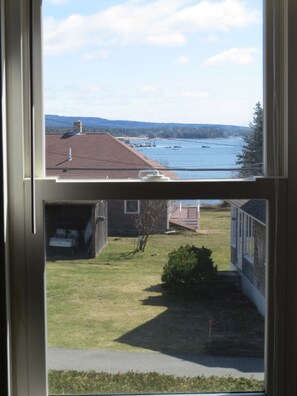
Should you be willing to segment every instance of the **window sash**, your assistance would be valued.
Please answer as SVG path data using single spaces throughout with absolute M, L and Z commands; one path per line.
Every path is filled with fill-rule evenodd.
M 96 182 L 92 181 L 75 182 L 44 179 L 37 181 L 36 186 L 37 200 L 37 235 L 30 234 L 30 221 L 27 222 L 27 243 L 29 247 L 26 258 L 27 266 L 27 284 L 35 283 L 35 288 L 26 291 L 27 295 L 27 311 L 35 318 L 34 326 L 28 328 L 27 336 L 32 342 L 28 357 L 31 363 L 30 367 L 35 367 L 38 373 L 38 377 L 32 370 L 32 375 L 35 383 L 39 383 L 39 389 L 45 388 L 47 379 L 45 365 L 41 368 L 40 362 L 45 362 L 46 358 L 45 300 L 44 293 L 45 288 L 44 271 L 44 242 L 43 238 L 44 222 L 44 205 L 50 202 L 61 201 L 115 199 L 220 199 L 246 199 L 259 198 L 268 200 L 268 236 L 270 248 L 267 252 L 269 267 L 267 271 L 266 318 L 266 331 L 265 378 L 265 388 L 272 395 L 271 384 L 275 375 L 275 357 L 278 350 L 282 350 L 284 341 L 278 334 L 279 329 L 275 328 L 275 321 L 280 319 L 275 313 L 275 306 L 281 306 L 285 303 L 282 297 L 284 267 L 279 268 L 280 262 L 274 252 L 276 242 L 275 238 L 276 222 L 279 231 L 280 220 L 275 218 L 277 213 L 282 213 L 277 210 L 275 200 L 275 192 L 276 188 L 280 189 L 282 199 L 278 200 L 277 206 L 282 204 L 285 197 L 286 185 L 286 179 L 261 178 L 254 181 L 203 181 L 189 182 L 171 181 L 162 183 L 158 182 L 146 182 L 136 181 L 128 183 L 121 181 Z M 26 194 L 29 202 L 30 194 L 30 180 L 25 181 Z M 278 300 L 274 299 L 276 290 L 279 296 Z M 276 251 L 277 255 L 284 248 L 282 248 Z M 277 283 L 275 276 L 276 272 L 278 274 Z

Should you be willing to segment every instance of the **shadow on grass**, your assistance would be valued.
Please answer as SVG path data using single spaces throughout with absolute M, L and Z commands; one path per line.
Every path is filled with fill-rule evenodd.
M 229 356 L 231 360 L 228 364 L 232 364 L 232 359 L 243 357 L 247 359 L 255 357 L 263 358 L 264 350 L 264 321 L 251 302 L 238 291 L 232 291 L 207 298 L 191 298 L 177 297 L 160 293 L 161 285 L 156 285 L 146 290 L 158 294 L 149 297 L 140 303 L 145 306 L 155 306 L 166 307 L 166 310 L 151 320 L 141 325 L 117 339 L 117 342 L 174 356 L 178 356 L 185 360 L 200 363 L 209 355 L 213 356 L 212 362 L 220 356 Z M 263 359 L 256 359 L 257 363 L 254 371 L 263 371 Z M 210 334 L 210 320 L 212 321 L 211 338 Z

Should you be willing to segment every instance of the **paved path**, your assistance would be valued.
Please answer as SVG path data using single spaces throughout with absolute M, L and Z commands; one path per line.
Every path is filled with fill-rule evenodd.
M 50 348 L 48 351 L 48 358 L 47 360 L 49 369 L 59 369 L 84 371 L 93 370 L 100 372 L 114 373 L 131 371 L 142 372 L 157 372 L 163 374 L 169 374 L 183 376 L 193 376 L 202 375 L 206 376 L 217 375 L 221 376 L 228 375 L 239 377 L 252 377 L 263 379 L 264 376 L 263 371 L 264 363 L 263 358 L 245 357 L 202 356 L 187 354 L 181 354 L 169 355 L 153 352 L 127 352 L 96 350 L 62 349 Z

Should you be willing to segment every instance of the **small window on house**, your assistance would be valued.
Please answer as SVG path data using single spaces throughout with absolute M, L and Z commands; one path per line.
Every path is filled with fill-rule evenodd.
M 125 214 L 138 214 L 140 212 L 140 208 L 139 201 L 137 200 L 125 200 L 124 203 L 125 206 L 124 209 Z

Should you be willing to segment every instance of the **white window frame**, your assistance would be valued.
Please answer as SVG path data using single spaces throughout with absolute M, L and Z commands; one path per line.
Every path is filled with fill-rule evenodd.
M 254 234 L 255 226 L 255 219 L 248 215 L 247 213 L 243 212 L 244 220 L 243 242 L 243 254 L 245 258 L 250 262 L 248 263 L 254 264 L 255 242 L 254 237 L 255 239 L 255 232 Z
M 138 200 L 125 200 L 124 203 L 124 214 L 139 214 L 140 212 L 140 201 Z M 130 211 L 127 209 L 128 203 L 128 202 L 132 201 L 137 202 L 137 209 L 134 211 Z
M 236 248 L 237 242 L 237 229 L 238 225 L 237 224 L 238 210 L 239 209 L 232 205 L 231 206 L 231 235 L 230 242 L 232 247 Z
M 266 276 L 266 314 L 265 391 L 268 396 L 289 396 L 297 394 L 297 386 L 294 374 L 297 370 L 297 326 L 296 311 L 297 249 L 295 240 L 297 225 L 297 135 L 297 120 L 295 115 L 297 99 L 297 57 L 295 45 L 297 34 L 297 0 L 265 0 L 265 86 L 264 115 L 266 136 L 265 145 L 265 178 L 256 180 L 214 180 L 153 182 L 129 181 L 62 181 L 44 178 L 44 137 L 42 133 L 36 134 L 35 141 L 36 151 L 31 151 L 30 136 L 30 111 L 28 99 L 30 74 L 29 65 L 28 6 L 31 0 L 1 0 L 2 26 L 5 22 L 5 55 L 3 63 L 6 92 L 3 99 L 3 106 L 6 116 L 6 134 L 4 140 L 6 147 L 3 154 L 5 177 L 8 181 L 5 194 L 6 260 L 9 271 L 8 287 L 9 353 L 10 396 L 45 396 L 47 391 L 45 290 L 44 237 L 44 206 L 46 202 L 70 200 L 131 199 L 248 199 L 258 198 L 267 200 L 268 237 L 267 254 L 269 264 Z M 35 103 L 35 130 L 43 131 L 40 16 L 42 0 L 32 0 L 35 19 L 33 47 L 35 55 L 33 59 L 34 75 L 33 87 Z M 31 154 L 35 155 L 35 173 L 33 179 L 37 190 L 32 189 L 30 166 Z M 32 234 L 32 209 L 36 205 L 36 233 Z

